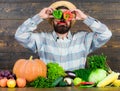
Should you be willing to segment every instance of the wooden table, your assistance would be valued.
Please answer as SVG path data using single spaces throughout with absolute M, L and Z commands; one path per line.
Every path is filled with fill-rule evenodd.
M 112 87 L 98 88 L 83 88 L 69 87 L 57 87 L 55 88 L 0 88 L 0 91 L 120 91 L 120 87 Z

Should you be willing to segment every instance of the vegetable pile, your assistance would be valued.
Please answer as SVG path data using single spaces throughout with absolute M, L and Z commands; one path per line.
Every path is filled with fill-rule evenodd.
M 93 55 L 87 58 L 88 64 L 87 66 L 89 67 L 85 69 L 79 69 L 74 71 L 74 72 L 76 75 L 76 76 L 81 78 L 82 79 L 84 80 L 82 81 L 92 82 L 95 84 L 90 86 L 87 85 L 83 87 L 102 87 L 111 86 L 115 86 L 119 87 L 120 85 L 120 80 L 118 78 L 120 74 L 111 70 L 106 61 L 107 59 L 108 58 L 104 55 L 102 54 L 100 55 Z M 80 83 L 81 83 L 81 80 L 77 86 L 82 87 Z
M 60 79 L 58 78 L 64 77 L 66 75 L 64 70 L 61 66 L 56 63 L 48 63 L 47 66 L 47 78 L 41 77 L 39 77 L 33 81 L 27 84 L 28 87 L 42 88 L 46 88 L 55 87 L 57 85 L 57 81 L 55 81 Z
M 18 87 L 27 87 L 44 88 L 61 87 L 70 86 L 74 86 L 79 88 L 98 87 L 102 87 L 111 86 L 120 87 L 120 81 L 119 76 L 120 74 L 116 72 L 111 70 L 106 61 L 107 59 L 108 58 L 104 55 L 102 54 L 100 55 L 93 55 L 88 57 L 87 60 L 87 68 L 74 70 L 75 71 L 66 71 L 57 63 L 52 63 L 52 62 L 45 64 L 42 60 L 36 59 L 31 59 L 25 60 L 27 59 L 21 59 L 17 61 L 16 62 L 13 68 L 13 73 L 9 71 L 5 70 L 6 71 L 0 71 L 0 86 L 3 87 L 7 87 L 12 88 L 17 86 Z M 25 70 L 22 69 L 25 68 Z M 30 74 L 29 76 L 27 75 Z M 26 70 L 28 71 L 25 71 Z
M 119 73 L 115 72 L 109 69 L 111 68 L 107 65 L 106 59 L 107 61 L 107 57 L 105 55 L 101 54 L 102 55 L 93 55 L 89 57 L 88 57 L 87 61 L 88 59 L 88 67 L 84 69 L 79 69 L 72 71 L 64 71 L 64 70 L 59 64 L 55 63 L 48 63 L 47 66 L 47 76 L 46 78 L 42 77 L 39 77 L 33 81 L 27 84 L 27 86 L 39 88 L 43 88 L 60 87 L 71 86 L 73 85 L 77 87 L 83 88 L 94 87 L 104 87 L 109 85 L 109 86 L 113 85 L 111 86 L 120 86 L 120 80 L 118 79 Z

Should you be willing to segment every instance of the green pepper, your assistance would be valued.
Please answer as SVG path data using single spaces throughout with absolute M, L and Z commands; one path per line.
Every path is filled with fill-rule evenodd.
M 59 19 L 61 19 L 62 15 L 62 11 L 60 10 L 54 10 L 53 13 L 54 18 Z

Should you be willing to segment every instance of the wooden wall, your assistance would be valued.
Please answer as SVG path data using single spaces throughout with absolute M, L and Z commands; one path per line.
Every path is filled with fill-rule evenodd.
M 37 57 L 37 54 L 33 54 L 32 52 L 27 49 L 23 48 L 20 44 L 19 46 L 18 42 L 14 39 L 14 35 L 18 26 L 24 22 L 27 18 L 31 17 L 36 14 L 43 8 L 48 6 L 53 2 L 59 0 L 0 0 L 0 69 L 12 69 L 13 66 L 17 59 L 22 58 L 29 58 L 30 55 L 34 55 L 34 57 Z M 118 71 L 120 72 L 120 0 L 68 0 L 74 3 L 78 8 L 82 10 L 87 14 L 88 14 L 93 17 L 96 18 L 107 25 L 111 30 L 113 34 L 113 35 L 110 41 L 105 45 L 101 48 L 95 51 L 93 54 L 98 54 L 105 53 L 103 54 L 107 55 L 108 61 L 108 63 L 113 70 Z M 37 30 L 35 31 L 51 31 L 52 27 L 51 27 L 46 20 L 39 25 Z M 76 23 L 76 24 L 71 30 L 71 31 L 78 30 L 82 30 L 89 29 L 80 21 Z

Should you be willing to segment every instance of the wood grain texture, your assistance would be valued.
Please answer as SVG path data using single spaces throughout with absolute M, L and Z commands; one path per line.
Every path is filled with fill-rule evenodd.
M 46 2 L 54 2 L 59 0 L 0 0 L 0 3 L 28 3 L 35 2 L 33 3 Z M 68 1 L 75 2 L 107 2 L 116 3 L 120 2 L 119 0 L 101 0 L 103 1 L 99 0 L 70 0 Z
M 38 55 L 33 53 L 29 50 L 20 45 L 16 40 L 15 41 L 14 35 L 18 27 L 27 19 L 31 17 L 40 12 L 41 9 L 48 6 L 53 2 L 59 0 L 0 0 L 0 69 L 12 69 L 13 65 L 14 65 L 15 61 L 21 58 L 29 58 L 29 56 L 33 55 L 35 59 Z M 96 18 L 107 25 L 111 31 L 112 31 L 113 35 L 109 42 L 105 44 L 105 45 L 94 52 L 89 55 L 95 54 L 99 54 L 104 53 L 108 58 L 108 62 L 112 69 L 116 71 L 120 71 L 120 51 L 119 53 L 120 47 L 120 0 L 76 0 L 68 0 L 70 1 L 76 5 L 76 6 L 87 14 L 95 18 Z M 42 23 L 38 25 L 38 27 L 35 31 L 35 32 L 39 32 L 43 31 L 48 32 L 54 29 L 52 27 L 47 21 L 43 21 Z M 84 24 L 80 21 L 77 21 L 76 23 L 71 29 L 72 32 L 78 32 L 76 31 L 86 30 L 90 31 L 90 29 Z
M 50 5 L 51 4 L 49 4 L 45 2 L 40 2 L 42 3 L 3 3 L 5 4 L 1 3 L 0 4 L 0 10 L 1 14 L 0 15 L 0 19 L 27 19 L 25 18 L 31 17 L 36 14 L 39 13 L 42 8 L 47 7 Z M 89 3 L 85 3 L 77 2 L 79 3 L 75 3 L 78 8 L 82 10 L 86 13 L 89 14 L 89 15 L 99 19 L 120 19 L 120 8 L 119 10 L 120 6 L 120 3 L 102 3 L 104 2 L 97 3 L 93 2 Z
M 20 88 L 11 88 L 13 89 L 9 88 L 0 88 L 1 91 L 119 91 L 120 89 L 120 87 L 111 87 L 99 88 L 95 87 L 89 88 L 79 88 L 72 86 L 73 87 L 68 86 L 70 87 L 62 87 L 48 88 L 35 88 L 31 87 L 27 88 L 28 87 Z

